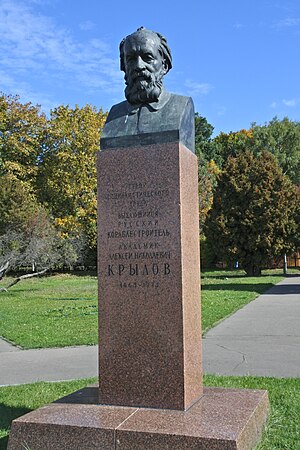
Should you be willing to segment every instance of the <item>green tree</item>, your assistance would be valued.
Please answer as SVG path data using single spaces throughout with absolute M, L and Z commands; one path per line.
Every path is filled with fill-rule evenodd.
M 215 152 L 215 148 L 212 136 L 214 128 L 205 118 L 196 113 L 195 116 L 195 152 L 198 158 L 198 178 L 199 200 L 199 213 L 200 235 L 203 236 L 203 226 L 205 222 L 207 214 L 212 205 L 213 193 L 216 182 L 216 175 L 219 170 L 215 160 L 219 158 L 218 157 Z
M 44 114 L 40 112 L 40 107 L 32 105 L 31 103 L 22 104 L 19 100 L 19 96 L 10 96 L 2 94 L 0 97 L 0 175 L 9 174 L 26 184 L 34 191 L 39 158 L 41 151 L 41 146 L 46 125 L 46 118 Z
M 219 167 L 222 167 L 230 156 L 237 156 L 238 154 L 247 150 L 253 149 L 254 145 L 253 135 L 252 130 L 247 130 L 243 129 L 236 132 L 232 132 L 227 133 L 221 132 L 214 140 L 214 144 L 215 148 L 216 158 L 219 163 Z
M 79 235 L 84 232 L 87 237 L 90 248 L 96 248 L 96 191 L 97 187 L 96 176 L 96 155 L 99 150 L 100 135 L 107 115 L 101 110 L 97 110 L 89 104 L 82 108 L 77 106 L 73 109 L 68 106 L 61 106 L 53 110 L 49 121 L 43 147 L 43 153 L 40 157 L 38 179 L 38 190 L 39 198 L 51 211 L 55 219 L 55 224 L 62 234 L 66 237 L 75 232 Z
M 282 121 L 275 117 L 268 123 L 262 126 L 253 123 L 251 127 L 253 136 L 255 151 L 267 150 L 275 156 L 284 173 L 290 177 L 294 184 L 300 184 L 300 122 L 291 121 L 286 116 Z
M 281 258 L 285 252 L 292 250 L 296 246 L 299 235 L 299 223 L 297 223 L 297 209 L 299 213 L 299 198 L 293 185 L 289 178 L 284 175 L 274 156 L 265 150 L 256 156 L 251 150 L 247 150 L 234 157 L 229 157 L 218 179 L 218 185 L 214 197 L 213 206 L 209 213 L 205 226 L 205 233 L 210 244 L 219 258 L 232 262 L 238 260 L 248 275 L 259 275 L 262 269 L 273 259 Z
M 215 158 L 220 168 L 230 156 L 236 156 L 241 152 L 248 150 L 252 150 L 255 155 L 259 154 L 266 149 L 275 156 L 284 174 L 288 175 L 294 184 L 300 184 L 300 122 L 291 121 L 287 118 L 280 120 L 275 117 L 270 122 L 263 125 L 252 123 L 249 130 L 244 129 L 236 132 L 225 133 L 221 132 L 213 141 L 214 145 Z
M 203 237 L 204 231 L 204 226 L 208 213 L 212 207 L 213 201 L 214 192 L 216 185 L 217 176 L 220 171 L 214 160 L 209 161 L 211 162 L 206 162 L 198 167 L 198 182 L 199 204 L 199 216 L 200 236 Z
M 200 161 L 205 161 L 209 162 L 210 160 L 215 159 L 214 148 L 212 137 L 214 127 L 209 123 L 205 117 L 201 116 L 197 113 L 195 113 L 195 154 L 199 157 Z
M 24 268 L 31 268 L 33 272 L 40 269 L 66 266 L 71 267 L 79 258 L 80 252 L 78 248 L 78 239 L 62 239 L 53 224 L 47 212 L 42 206 L 36 210 L 34 215 L 29 215 L 27 222 L 23 228 L 18 230 L 8 226 L 5 233 L 0 236 L 0 266 L 8 262 L 11 269 Z
M 29 188 L 27 184 L 17 179 L 10 172 L 0 176 L 0 235 L 5 234 L 8 228 L 13 229 L 17 232 L 24 230 L 29 217 L 35 214 L 38 208 L 38 204 L 34 195 Z
M 53 221 L 45 208 L 39 204 L 27 183 L 19 180 L 10 172 L 0 176 L 0 266 L 9 261 L 9 268 L 13 269 L 21 267 L 30 267 L 34 270 L 46 267 L 71 266 L 81 258 L 83 243 L 81 236 L 74 236 L 70 235 L 67 239 L 62 239 L 60 234 L 54 226 Z

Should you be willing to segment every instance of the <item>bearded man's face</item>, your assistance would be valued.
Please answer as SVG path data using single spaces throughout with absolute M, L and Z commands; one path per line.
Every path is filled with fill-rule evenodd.
M 130 104 L 148 103 L 157 101 L 161 93 L 163 84 L 163 77 L 167 71 L 165 62 L 159 49 L 159 39 L 152 33 L 141 31 L 130 36 L 125 43 L 124 54 L 125 78 L 126 83 L 125 96 Z

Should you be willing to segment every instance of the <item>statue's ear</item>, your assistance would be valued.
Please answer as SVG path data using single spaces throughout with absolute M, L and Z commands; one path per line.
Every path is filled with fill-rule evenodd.
M 166 59 L 163 60 L 163 64 L 164 76 L 168 71 L 169 69 Z

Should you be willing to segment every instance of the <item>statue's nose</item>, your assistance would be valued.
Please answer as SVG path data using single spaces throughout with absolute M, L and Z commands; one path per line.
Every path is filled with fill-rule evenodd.
M 141 71 L 145 69 L 145 64 L 143 60 L 139 55 L 136 60 L 136 69 L 137 71 Z

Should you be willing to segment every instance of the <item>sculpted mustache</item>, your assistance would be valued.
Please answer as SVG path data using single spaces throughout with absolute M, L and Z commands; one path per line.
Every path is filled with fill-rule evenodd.
M 127 76 L 125 79 L 125 80 L 127 84 L 130 83 L 130 84 L 141 78 L 144 80 L 147 80 L 152 81 L 153 77 L 153 76 L 150 72 L 147 71 L 136 73 L 131 74 L 130 79 L 129 81 Z

